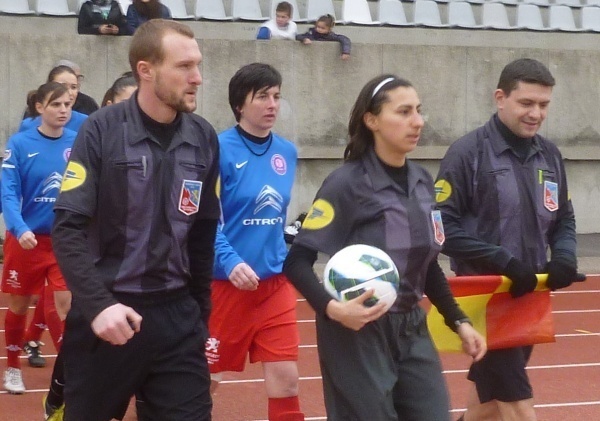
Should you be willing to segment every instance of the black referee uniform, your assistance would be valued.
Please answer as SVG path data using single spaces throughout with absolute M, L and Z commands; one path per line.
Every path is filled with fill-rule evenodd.
M 67 318 L 64 342 L 66 420 L 105 421 L 118 415 L 134 393 L 138 400 L 138 417 L 142 419 L 171 420 L 209 420 L 212 406 L 209 390 L 210 379 L 204 352 L 210 306 L 210 285 L 214 252 L 213 247 L 217 221 L 220 214 L 215 188 L 218 171 L 218 143 L 215 131 L 203 118 L 191 113 L 180 113 L 172 124 L 159 124 L 141 112 L 135 95 L 130 100 L 96 111 L 83 125 L 73 148 L 56 208 L 57 217 L 53 231 L 53 241 L 59 263 L 73 296 L 72 308 Z M 130 306 L 143 317 L 141 331 L 123 346 L 115 346 L 96 337 L 90 326 L 91 321 L 103 310 L 118 303 Z
M 335 421 L 400 420 L 441 421 L 450 419 L 448 397 L 438 355 L 430 338 L 425 319 L 425 312 L 418 304 L 425 292 L 443 315 L 447 324 L 452 328 L 465 317 L 453 298 L 437 259 L 443 243 L 443 227 L 434 203 L 432 178 L 423 167 L 408 160 L 401 169 L 386 166 L 371 149 L 360 159 L 347 162 L 327 177 L 319 191 L 288 256 L 284 268 L 287 275 L 316 311 L 318 346 L 328 420 Z M 311 270 L 318 252 L 332 255 L 346 246 L 359 243 L 375 246 L 387 252 L 395 262 L 401 277 L 398 297 L 394 305 L 384 316 L 355 332 L 326 317 L 325 309 L 331 299 Z
M 458 275 L 481 275 L 501 273 L 512 258 L 518 259 L 536 273 L 544 273 L 548 259 L 547 252 L 551 249 L 553 259 L 559 257 L 576 267 L 576 237 L 574 211 L 568 193 L 566 174 L 558 147 L 537 133 L 532 139 L 517 138 L 495 113 L 486 124 L 471 132 L 451 145 L 441 163 L 436 184 L 438 207 L 441 211 L 446 233 L 444 253 L 450 255 L 452 268 Z M 533 398 L 533 393 L 525 368 L 533 350 L 531 346 L 496 350 L 489 350 L 482 360 L 472 365 L 468 378 L 475 382 L 481 403 L 497 400 L 504 402 L 513 402 Z

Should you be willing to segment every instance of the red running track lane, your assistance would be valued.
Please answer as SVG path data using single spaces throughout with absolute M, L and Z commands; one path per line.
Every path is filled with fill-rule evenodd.
M 534 388 L 536 409 L 540 421 L 600 420 L 600 312 L 600 274 L 589 278 L 587 282 L 553 293 L 553 306 L 557 335 L 557 343 L 536 345 L 528 371 Z M 248 364 L 244 373 L 226 373 L 223 381 L 214 397 L 213 421 L 254 421 L 267 419 L 267 400 L 262 379 L 262 372 L 259 364 Z M 298 314 L 301 343 L 299 365 L 301 406 L 308 420 L 326 420 L 325 416 L 317 354 L 314 324 L 314 314 L 305 301 L 299 298 Z M 43 339 L 46 343 L 44 350 L 47 355 L 48 364 L 47 368 L 30 368 L 23 359 L 24 377 L 28 390 L 26 394 L 17 396 L 0 391 L 0 421 L 29 421 L 42 420 L 41 400 L 47 389 L 55 352 L 46 333 Z M 470 359 L 462 354 L 441 354 L 452 405 L 452 419 L 457 419 L 464 410 L 470 384 L 465 378 Z M 6 305 L 6 296 L 0 294 L 0 344 L 4 350 L 3 324 Z M 125 420 L 136 421 L 135 411 L 132 405 Z M 3 351 L 0 361 L 0 366 L 4 370 L 6 359 Z

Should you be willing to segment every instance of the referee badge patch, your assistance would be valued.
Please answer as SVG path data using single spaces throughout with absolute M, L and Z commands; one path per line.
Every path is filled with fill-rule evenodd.
M 183 180 L 179 199 L 179 203 L 178 207 L 179 211 L 188 216 L 197 213 L 199 209 L 199 205 L 201 192 L 203 183 L 201 181 L 189 180 Z
M 445 240 L 445 236 L 441 213 L 439 210 L 431 211 L 432 225 L 433 223 L 434 236 L 435 242 L 439 245 L 443 245 Z
M 553 182 L 546 180 L 544 182 L 544 207 L 549 211 L 553 212 L 557 210 L 559 206 L 558 195 L 558 184 L 555 182 Z

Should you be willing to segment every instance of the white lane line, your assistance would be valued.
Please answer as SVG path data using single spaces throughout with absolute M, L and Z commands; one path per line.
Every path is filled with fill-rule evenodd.
M 585 401 L 583 402 L 569 402 L 563 403 L 541 404 L 535 404 L 534 407 L 537 408 L 545 408 L 562 407 L 566 407 L 585 406 L 600 405 L 600 401 Z M 465 412 L 467 408 L 458 408 L 450 410 L 451 413 L 456 413 Z
M 48 389 L 29 389 L 24 392 L 28 394 L 31 393 L 46 393 L 50 390 Z M 1 389 L 0 394 L 9 394 L 9 392 L 2 390 Z
M 256 383 L 260 383 L 264 382 L 264 378 L 257 378 L 256 379 L 252 379 L 230 380 L 224 380 L 218 383 L 221 385 L 224 384 L 241 384 Z M 322 380 L 322 376 L 312 376 L 310 377 L 299 377 L 299 380 L 303 381 L 307 381 Z
M 559 291 L 555 291 L 551 292 L 551 295 L 574 294 L 580 294 L 591 293 L 589 294 L 596 293 L 600 293 L 600 290 L 561 290 Z
M 55 354 L 43 354 L 41 355 L 45 358 L 56 358 L 57 355 Z M 26 359 L 29 357 L 25 355 L 22 355 L 18 357 L 21 359 Z M 0 360 L 5 360 L 8 358 L 5 356 L 0 356 Z
M 600 312 L 600 309 L 589 309 L 587 310 L 562 310 L 552 311 L 552 314 L 569 314 L 588 313 L 596 313 Z
M 600 367 L 600 363 L 581 363 L 577 364 L 565 364 L 551 365 L 531 366 L 527 367 L 527 370 L 543 370 L 547 369 L 570 368 L 595 367 Z M 458 370 L 444 370 L 443 373 L 446 374 L 460 374 L 467 373 L 469 369 L 460 369 Z

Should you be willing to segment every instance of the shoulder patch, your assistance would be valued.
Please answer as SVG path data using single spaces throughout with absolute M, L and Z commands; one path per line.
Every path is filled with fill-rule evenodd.
M 434 187 L 435 195 L 435 201 L 438 203 L 442 202 L 448 199 L 452 194 L 452 187 L 450 183 L 443 179 L 441 179 L 436 182 Z
M 69 191 L 79 187 L 85 182 L 86 178 L 86 171 L 84 167 L 79 163 L 74 161 L 70 161 L 67 166 L 63 179 L 60 192 L 64 192 Z
M 325 200 L 321 199 L 317 199 L 311 207 L 302 225 L 302 229 L 315 230 L 322 229 L 331 223 L 334 219 L 335 214 L 333 206 Z

